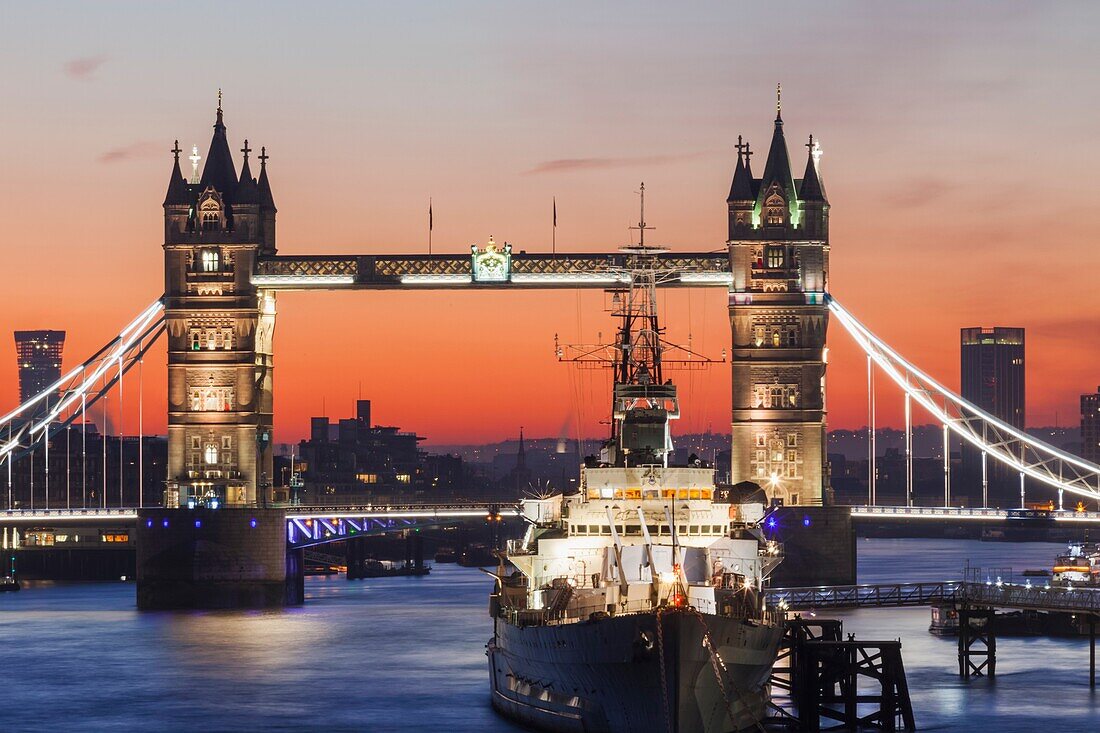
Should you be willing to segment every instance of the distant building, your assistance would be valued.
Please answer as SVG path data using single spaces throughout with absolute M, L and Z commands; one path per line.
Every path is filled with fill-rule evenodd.
M 1096 463 L 1100 462 L 1100 388 L 1099 386 L 1095 394 L 1085 394 L 1080 397 L 1081 413 L 1081 435 L 1082 445 L 1081 454 L 1084 459 Z
M 296 470 L 301 471 L 304 484 L 293 498 L 303 504 L 340 504 L 360 501 L 415 500 L 427 493 L 436 496 L 462 494 L 468 487 L 462 459 L 456 456 L 427 454 L 418 446 L 424 437 L 395 427 L 372 425 L 370 400 L 357 400 L 355 417 L 341 419 L 334 425 L 325 417 L 311 417 L 310 439 L 301 442 Z
M 961 328 L 961 390 L 963 398 L 1012 426 L 1022 430 L 1025 425 L 1025 346 L 1024 329 L 1003 327 L 985 328 Z M 988 474 L 990 503 L 997 506 L 1017 506 L 1019 499 L 1019 481 L 1016 474 L 991 458 L 988 462 Z M 962 469 L 965 485 L 964 492 L 977 501 L 981 501 L 981 451 L 965 443 L 962 450 Z
M 61 375 L 62 354 L 66 331 L 48 330 L 35 330 L 31 331 L 14 331 L 16 349 L 20 395 L 20 403 L 25 402 L 45 390 L 57 381 Z

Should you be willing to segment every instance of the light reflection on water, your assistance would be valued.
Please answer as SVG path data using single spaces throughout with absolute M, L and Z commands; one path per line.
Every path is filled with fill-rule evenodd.
M 426 578 L 395 578 L 348 582 L 340 578 L 307 579 L 307 603 L 303 608 L 269 612 L 137 613 L 131 584 L 41 584 L 15 594 L 0 594 L 0 705 L 3 730 L 273 730 L 511 732 L 519 730 L 496 717 L 489 708 L 484 647 L 491 630 L 486 611 L 491 580 L 477 571 L 441 564 Z M 998 679 L 963 683 L 958 679 L 954 639 L 930 636 L 928 609 L 888 609 L 836 613 L 859 639 L 902 639 L 905 667 L 921 730 L 1068 731 L 1095 729 L 1100 720 L 1100 705 L 1087 687 L 1088 642 L 1062 639 L 998 639 Z M 1045 543 L 1010 544 L 911 539 L 859 541 L 861 583 L 955 578 L 966 559 L 982 567 L 1048 567 L 1061 545 Z

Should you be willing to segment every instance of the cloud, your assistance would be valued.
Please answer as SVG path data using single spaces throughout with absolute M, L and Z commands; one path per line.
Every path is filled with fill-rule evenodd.
M 150 141 L 140 141 L 132 144 L 109 150 L 100 155 L 98 159 L 101 163 L 110 164 L 130 160 L 151 158 L 168 151 L 161 143 Z
M 558 173 L 588 170 L 630 167 L 649 165 L 660 165 L 692 159 L 704 156 L 702 152 L 695 153 L 651 156 L 558 159 L 542 162 L 524 173 L 531 174 Z
M 65 63 L 64 68 L 66 75 L 75 80 L 87 80 L 91 79 L 95 71 L 107 61 L 109 57 L 101 54 L 101 55 L 76 58 Z
M 947 181 L 936 178 L 926 177 L 912 179 L 885 192 L 883 198 L 884 202 L 895 207 L 904 208 L 916 208 L 927 204 L 939 199 L 952 190 L 955 186 Z

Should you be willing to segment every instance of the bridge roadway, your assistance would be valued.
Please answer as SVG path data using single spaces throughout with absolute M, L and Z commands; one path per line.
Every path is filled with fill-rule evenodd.
M 1078 588 L 993 582 L 941 581 L 924 582 L 795 588 L 771 588 L 764 590 L 765 597 L 771 606 L 782 606 L 791 610 L 902 607 L 941 605 L 968 606 L 974 608 L 1006 608 L 1022 610 L 1052 611 L 1100 615 L 1100 588 Z
M 1100 512 L 1086 511 L 943 507 L 880 506 L 850 506 L 851 516 L 857 521 L 892 520 L 939 521 L 945 522 L 962 521 L 1049 520 L 1060 522 L 1100 524 Z M 321 506 L 287 506 L 288 519 L 344 518 L 470 518 L 489 513 L 494 508 L 501 509 L 506 503 L 477 503 Z M 114 508 L 39 509 L 18 509 L 0 510 L 0 525 L 32 524 L 47 520 L 62 521 L 103 520 L 136 521 L 138 508 L 133 507 Z M 515 512 L 514 508 L 508 507 L 506 513 Z
M 457 503 L 449 504 L 361 505 L 337 506 L 287 506 L 287 543 L 290 548 L 309 547 L 342 540 L 349 536 L 369 535 L 419 527 L 436 526 L 481 518 L 517 516 L 517 508 L 497 503 Z M 86 524 L 95 522 L 124 527 L 134 525 L 138 518 L 138 508 L 122 508 L 8 510 L 0 512 L 0 526 L 17 526 Z

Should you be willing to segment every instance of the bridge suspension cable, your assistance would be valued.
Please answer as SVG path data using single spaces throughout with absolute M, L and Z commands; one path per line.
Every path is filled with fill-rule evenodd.
M 165 330 L 163 302 L 159 298 L 148 306 L 116 336 L 80 365 L 70 370 L 45 389 L 0 418 L 0 464 L 7 462 L 10 470 L 11 463 L 34 449 L 54 435 L 69 428 L 77 419 L 83 419 L 82 438 L 86 447 L 87 411 L 109 392 L 135 364 L 140 364 L 142 357 Z
M 983 474 L 986 455 L 1020 473 L 1059 490 L 1100 500 L 1100 467 L 1039 440 L 1012 426 L 974 405 L 940 384 L 904 358 L 862 324 L 833 297 L 828 296 L 828 308 L 863 350 L 905 393 L 907 402 L 914 400 L 925 409 L 939 422 L 983 453 Z

